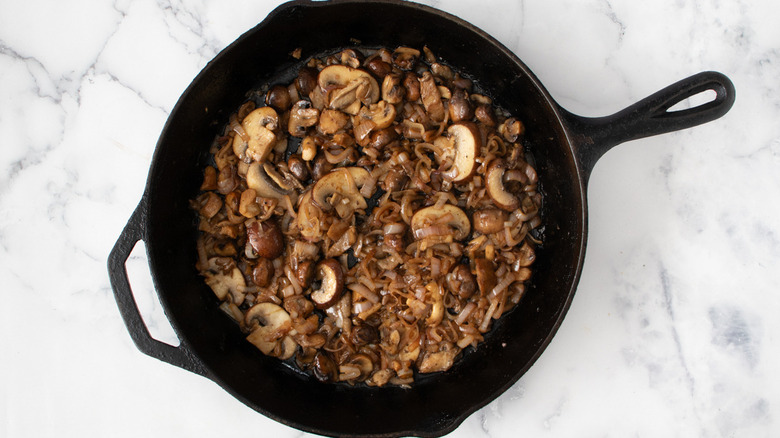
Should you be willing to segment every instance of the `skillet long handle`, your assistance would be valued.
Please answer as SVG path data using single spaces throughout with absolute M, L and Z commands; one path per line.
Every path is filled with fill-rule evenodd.
M 208 377 L 205 369 L 184 344 L 175 347 L 157 340 L 151 336 L 142 318 L 132 292 L 129 282 L 126 267 L 126 262 L 136 243 L 140 240 L 146 240 L 146 232 L 145 228 L 147 209 L 146 195 L 145 194 L 138 206 L 131 216 L 111 252 L 108 261 L 108 268 L 110 280 L 117 304 L 128 331 L 137 348 L 142 352 L 150 356 L 195 373 Z
M 595 118 L 588 118 L 575 115 L 563 109 L 562 114 L 574 136 L 573 140 L 586 180 L 596 162 L 603 154 L 616 145 L 628 141 L 684 129 L 712 121 L 726 114 L 733 105 L 736 95 L 733 83 L 725 76 L 718 72 L 709 71 L 696 74 L 673 84 L 610 116 Z M 703 104 L 679 111 L 667 111 L 672 107 L 688 98 L 707 91 L 715 91 L 715 98 Z

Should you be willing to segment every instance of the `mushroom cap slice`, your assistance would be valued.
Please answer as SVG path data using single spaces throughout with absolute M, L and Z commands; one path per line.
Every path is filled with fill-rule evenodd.
M 286 335 L 292 329 L 292 320 L 289 314 L 281 307 L 273 303 L 267 302 L 254 305 L 246 312 L 245 319 L 245 324 L 249 327 L 253 327 L 251 332 L 246 338 L 265 354 L 270 355 Z
M 336 206 L 329 204 L 329 198 L 335 193 L 341 195 L 344 203 L 353 211 L 356 209 L 363 209 L 367 208 L 367 203 L 359 191 L 359 187 L 363 185 L 369 178 L 369 173 L 365 169 L 357 167 L 351 167 L 347 168 L 338 168 L 333 170 L 319 179 L 312 189 L 312 200 L 325 211 L 329 211 Z
M 452 141 L 452 146 L 454 150 L 454 155 L 452 167 L 443 175 L 455 182 L 461 182 L 470 178 L 476 169 L 476 158 L 482 146 L 481 135 L 476 125 L 471 122 L 461 122 L 451 125 L 447 130 L 449 137 Z
M 324 68 L 318 75 L 318 84 L 323 91 L 334 90 L 335 95 L 331 96 L 330 107 L 334 109 L 339 109 L 349 114 L 355 115 L 360 108 L 360 104 L 368 105 L 378 102 L 380 95 L 380 86 L 369 72 L 344 65 L 331 65 Z
M 520 199 L 509 191 L 504 187 L 504 175 L 507 168 L 506 162 L 502 159 L 494 159 L 489 164 L 486 171 L 485 180 L 486 190 L 488 194 L 498 207 L 507 211 L 513 211 L 520 207 Z
M 285 195 L 292 195 L 293 190 L 281 188 L 273 182 L 262 165 L 258 162 L 253 162 L 248 168 L 246 176 L 247 186 L 256 191 L 258 195 L 267 198 L 283 199 Z
M 330 258 L 318 263 L 316 269 L 316 278 L 321 281 L 320 288 L 312 292 L 310 296 L 315 306 L 319 309 L 326 309 L 332 306 L 340 300 L 344 292 L 344 275 L 342 266 L 336 259 Z
M 205 274 L 205 282 L 220 300 L 225 301 L 230 294 L 232 303 L 239 305 L 244 301 L 246 284 L 244 277 L 240 270 L 235 266 L 229 274 L 218 273 L 214 274 L 209 272 Z
M 420 209 L 413 216 L 411 220 L 411 227 L 414 237 L 418 239 L 424 237 L 428 234 L 426 230 L 430 230 L 434 227 L 441 226 L 446 226 L 446 231 L 452 231 L 454 240 L 461 240 L 467 237 L 471 229 L 471 225 L 468 217 L 463 210 L 456 206 L 449 204 L 445 204 L 440 207 L 432 206 Z M 439 234 L 438 230 L 432 234 Z
M 477 282 L 481 295 L 485 296 L 497 285 L 498 281 L 496 276 L 493 262 L 485 258 L 478 258 L 474 260 Z
M 242 126 L 249 139 L 246 143 L 240 136 L 234 137 L 233 146 L 234 151 L 239 158 L 243 159 L 245 155 L 256 161 L 264 161 L 276 142 L 276 135 L 274 131 L 278 130 L 279 119 L 278 115 L 274 109 L 266 106 L 258 108 L 249 113 L 242 121 Z

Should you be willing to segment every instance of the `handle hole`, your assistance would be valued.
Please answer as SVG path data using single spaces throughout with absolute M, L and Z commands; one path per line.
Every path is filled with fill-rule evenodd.
M 711 89 L 707 89 L 686 98 L 677 103 L 666 110 L 667 113 L 681 112 L 693 108 L 701 106 L 714 101 L 717 97 L 716 91 Z
M 132 287 L 133 295 L 144 323 L 152 338 L 175 347 L 180 346 L 180 341 L 163 311 L 158 295 L 155 290 L 149 267 L 147 254 L 144 242 L 141 240 L 136 243 L 125 264 L 129 282 Z

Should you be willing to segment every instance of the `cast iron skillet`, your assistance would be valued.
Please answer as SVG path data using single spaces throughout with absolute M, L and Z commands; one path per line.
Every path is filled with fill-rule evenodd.
M 394 0 L 368 1 L 349 0 L 326 2 L 296 1 L 278 7 L 260 24 L 239 38 L 205 67 L 180 98 L 165 125 L 155 151 L 144 194 L 113 249 L 107 265 L 120 312 L 137 347 L 146 354 L 211 379 L 248 406 L 273 419 L 299 429 L 323 435 L 438 436 L 451 432 L 468 416 L 500 395 L 526 372 L 550 342 L 571 303 L 583 262 L 587 230 L 586 185 L 590 172 L 600 155 L 621 142 L 699 125 L 724 115 L 734 103 L 735 91 L 731 82 L 720 73 L 706 72 L 684 79 L 616 114 L 601 118 L 581 118 L 561 108 L 524 64 L 513 53 L 484 32 L 455 17 L 429 7 Z M 469 74 L 495 101 L 525 122 L 545 197 L 543 214 L 544 244 L 538 253 L 533 283 L 516 309 L 499 322 L 482 346 L 459 361 L 450 371 L 420 378 L 412 389 L 353 387 L 320 383 L 261 353 L 246 341 L 236 325 L 217 308 L 219 302 L 196 272 L 196 226 L 188 202 L 197 194 L 210 143 L 251 90 L 272 83 L 288 82 L 299 62 L 288 54 L 300 46 L 304 57 L 355 45 L 366 47 L 427 46 L 444 61 Z M 125 263 L 136 242 L 145 241 L 154 284 L 168 318 L 182 342 L 177 348 L 153 339 L 142 321 L 128 282 Z M 712 101 L 687 110 L 668 112 L 669 108 L 691 96 L 710 89 L 717 95 Z

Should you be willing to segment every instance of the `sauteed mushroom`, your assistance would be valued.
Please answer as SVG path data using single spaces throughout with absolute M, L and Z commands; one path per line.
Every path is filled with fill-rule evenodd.
M 525 124 L 495 105 L 467 77 L 438 58 L 428 49 L 401 47 L 391 50 L 346 49 L 321 59 L 309 59 L 290 84 L 277 84 L 239 108 L 214 146 L 214 165 L 206 168 L 200 195 L 190 203 L 199 216 L 198 268 L 230 317 L 238 321 L 248 340 L 264 354 L 292 361 L 320 381 L 379 386 L 413 384 L 415 373 L 446 372 L 469 345 L 477 347 L 494 322 L 520 301 L 532 274 L 542 198 L 539 178 L 523 148 Z

